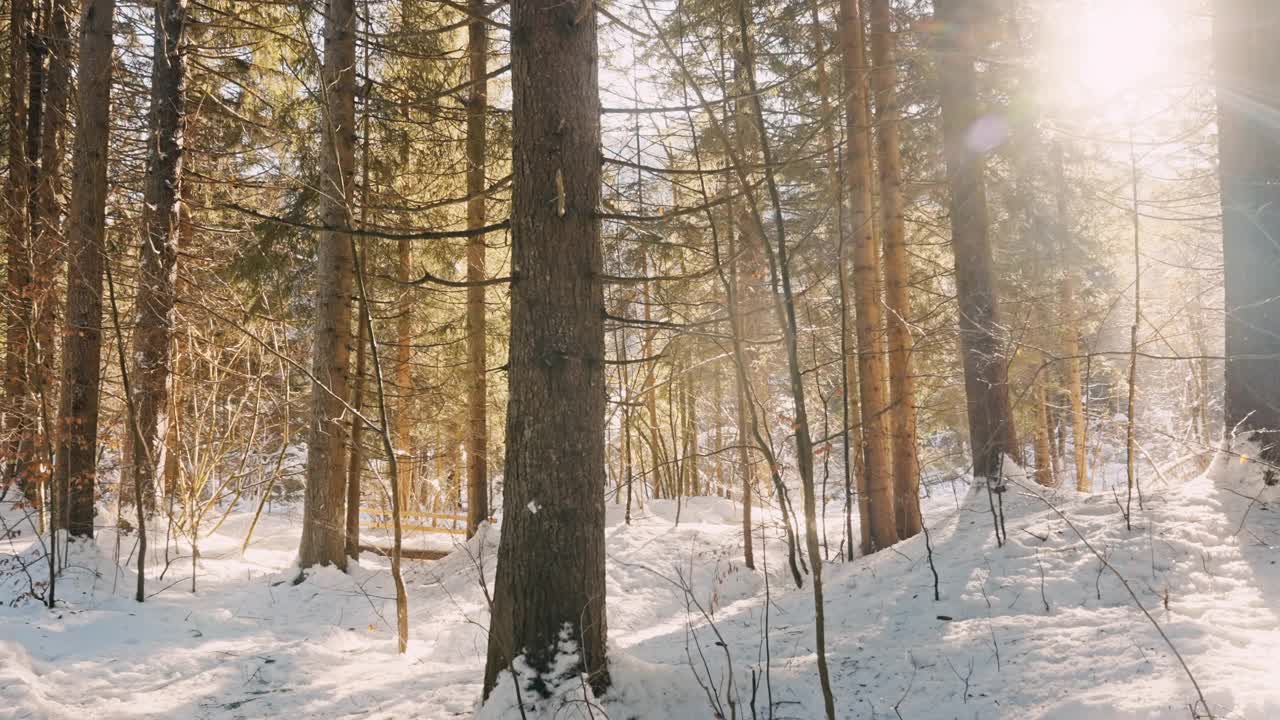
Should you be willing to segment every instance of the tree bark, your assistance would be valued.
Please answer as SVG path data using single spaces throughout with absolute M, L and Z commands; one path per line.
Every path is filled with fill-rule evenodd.
M 1075 286 L 1074 272 L 1068 260 L 1069 233 L 1067 197 L 1062 147 L 1056 143 L 1051 150 L 1054 157 L 1056 178 L 1058 248 L 1062 275 L 1060 290 L 1062 311 L 1065 317 L 1063 352 L 1066 358 L 1066 380 L 1070 405 L 1076 486 L 1078 492 L 1091 492 L 1092 488 L 1088 472 L 1087 449 L 1087 422 L 1084 411 L 1083 394 L 1079 338 L 1080 333 Z
M 350 422 L 349 454 L 346 485 L 346 514 L 345 551 L 348 557 L 358 560 L 360 552 L 360 509 L 364 460 L 363 430 L 366 423 L 361 417 L 353 416 Z M 368 311 L 357 297 L 356 338 L 356 365 L 352 380 L 352 406 L 358 412 L 363 413 L 367 370 L 366 363 L 368 339 L 365 328 L 366 324 L 362 314 Z
M 880 203 L 884 242 L 885 303 L 888 313 L 889 380 L 891 395 L 890 418 L 896 519 L 899 538 L 906 539 L 920 532 L 921 526 L 919 499 L 920 470 L 917 453 L 917 428 L 915 385 L 911 367 L 914 345 L 909 320 L 911 313 L 909 293 L 910 267 L 906 244 L 897 86 L 896 42 L 892 27 L 891 0 L 871 0 L 871 20 L 872 84 L 875 101 L 877 132 L 876 136 L 880 175 Z
M 947 180 L 950 190 L 950 210 L 959 312 L 959 338 L 963 364 L 974 477 L 992 479 L 999 477 L 1003 456 L 1016 454 L 1016 437 L 1008 398 L 1006 355 L 1001 333 L 999 302 L 993 272 L 984 171 L 984 148 L 972 146 L 969 134 L 979 120 L 974 33 L 982 18 L 979 0 L 935 0 L 935 13 L 946 31 L 940 34 L 938 71 Z
M 850 225 L 853 240 L 852 257 L 853 263 L 855 322 L 864 468 L 869 505 L 869 517 L 873 550 L 886 548 L 898 541 L 894 488 L 887 431 L 888 389 L 885 357 L 878 351 L 883 327 L 880 290 L 879 249 L 873 223 L 871 158 L 865 52 L 865 36 L 860 0 L 841 0 L 840 32 L 843 55 L 848 153 L 846 182 L 849 195 Z
M 1280 374 L 1275 371 L 1280 349 L 1280 248 L 1274 240 L 1280 236 L 1280 142 L 1259 108 L 1273 103 L 1280 84 L 1274 70 L 1280 59 L 1280 48 L 1274 41 L 1275 28 L 1280 25 L 1280 7 L 1267 0 L 1218 0 L 1215 24 L 1220 172 L 1223 214 L 1226 324 L 1226 431 L 1238 431 L 1262 443 L 1268 460 L 1278 460 L 1277 442 L 1280 432 Z M 1268 482 L 1275 482 L 1275 472 L 1267 473 Z
M 32 190 L 28 186 L 27 128 L 29 91 L 28 45 L 33 29 L 31 0 L 10 0 L 10 27 L 8 171 L 6 182 L 8 238 L 6 244 L 6 311 L 5 374 L 5 443 L 3 483 L 20 481 L 21 465 L 21 440 L 27 433 L 26 424 L 30 416 L 26 408 L 27 376 L 27 338 L 31 328 L 29 301 L 30 268 L 27 243 L 29 237 L 28 198 Z M 34 487 L 23 485 L 29 497 Z
M 88 0 L 84 3 L 80 22 L 77 121 L 73 158 L 72 187 L 66 230 L 68 261 L 67 284 L 67 305 L 62 357 L 63 375 L 59 417 L 60 427 L 55 478 L 59 510 L 57 525 L 75 536 L 93 536 L 102 327 L 103 273 L 105 258 L 105 215 L 112 69 L 114 0 Z
M 1046 395 L 1044 383 L 1036 380 L 1032 399 L 1035 416 L 1034 431 L 1034 440 L 1035 480 L 1042 486 L 1051 487 L 1055 485 L 1053 466 L 1051 457 L 1052 451 L 1050 437 Z
M 187 0 L 157 0 L 155 5 L 148 168 L 144 196 L 142 239 L 134 341 L 133 399 L 129 421 L 132 429 L 134 485 L 143 490 L 143 497 L 137 499 L 147 511 L 155 511 L 157 475 L 164 467 L 173 381 L 172 354 L 176 305 L 176 285 L 185 141 L 185 107 L 186 77 L 183 44 L 187 11 Z
M 349 392 L 348 380 L 353 264 L 349 232 L 321 230 L 318 237 L 313 356 L 312 408 L 309 439 L 303 524 L 299 556 L 301 568 L 331 564 L 345 570 L 346 430 L 343 420 Z M 320 220 L 326 228 L 350 228 L 354 173 L 355 17 L 353 0 L 327 0 L 324 19 L 324 53 L 321 81 L 324 102 L 320 159 L 321 181 Z
M 467 352 L 468 376 L 466 449 L 467 453 L 467 537 L 474 535 L 478 526 L 488 518 L 488 431 L 486 358 L 487 360 L 485 286 L 477 284 L 486 279 L 486 238 L 482 233 L 470 236 L 467 251 L 468 282 L 476 283 L 467 288 Z M 485 162 L 487 145 L 486 124 L 488 91 L 486 78 L 488 47 L 487 24 L 473 16 L 468 26 L 468 46 L 470 93 L 467 105 L 467 226 L 471 231 L 483 227 L 486 219 Z M 484 0 L 470 0 L 469 7 L 474 16 L 483 16 Z
M 38 428 L 28 445 L 32 450 L 32 461 L 27 472 L 27 481 L 39 485 L 46 484 L 52 471 L 47 462 L 53 430 L 43 425 L 54 413 L 48 406 L 51 397 L 56 397 L 57 381 L 55 375 L 56 325 L 60 301 L 57 280 L 64 257 L 61 196 L 67 122 L 67 110 L 73 49 L 70 34 L 70 17 L 75 8 L 72 0 L 53 0 L 44 34 L 48 63 L 44 76 L 44 84 L 39 169 L 37 174 L 35 208 L 31 229 L 33 274 L 30 279 L 34 341 L 28 349 L 29 385 L 33 428 Z
M 604 312 L 600 224 L 597 214 L 601 191 L 600 132 L 595 8 L 551 0 L 523 0 L 512 5 L 512 266 L 518 278 L 512 287 L 505 501 L 483 692 L 488 698 L 500 671 L 513 667 L 515 656 L 523 655 L 528 668 L 541 676 L 543 693 L 585 671 L 597 693 L 609 686 L 606 647 L 604 523 Z M 575 655 L 564 676 L 549 679 L 546 672 L 570 651 Z

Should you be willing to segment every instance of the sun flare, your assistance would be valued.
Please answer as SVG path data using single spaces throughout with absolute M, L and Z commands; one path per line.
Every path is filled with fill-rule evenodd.
M 1091 106 L 1138 98 L 1160 84 L 1174 59 L 1177 32 L 1170 17 L 1168 2 L 1160 0 L 1104 0 L 1087 3 L 1083 9 L 1077 6 L 1061 11 L 1055 22 L 1055 49 L 1052 60 L 1053 92 L 1069 104 Z

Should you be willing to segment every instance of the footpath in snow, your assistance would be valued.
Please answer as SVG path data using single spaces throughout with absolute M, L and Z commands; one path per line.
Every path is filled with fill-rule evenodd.
M 1280 719 L 1280 492 L 1264 493 L 1256 468 L 1223 454 L 1205 475 L 1182 484 L 1147 487 L 1128 531 L 1114 496 L 1013 488 L 1004 496 L 1008 544 L 996 547 L 986 492 L 936 500 L 927 510 L 941 600 L 936 600 L 923 536 L 855 562 L 826 564 L 828 650 L 839 718 L 1122 720 L 1193 717 L 1193 675 L 1216 718 Z M 171 545 L 166 569 L 162 535 L 154 539 L 146 604 L 133 602 L 132 536 L 102 531 L 95 543 L 74 547 L 58 584 L 59 606 L 50 612 L 28 594 L 44 577 L 41 565 L 21 566 L 42 552 L 14 507 L 2 510 L 11 535 L 0 543 L 0 718 L 466 718 L 477 714 L 487 626 L 485 588 L 492 586 L 497 536 L 493 527 L 440 561 L 406 563 L 411 629 L 409 654 L 396 655 L 391 584 L 385 560 L 369 554 L 348 574 L 322 569 L 293 586 L 298 517 L 286 511 L 264 516 L 244 557 L 239 550 L 250 514 L 234 514 L 202 545 L 193 595 L 189 548 Z M 612 504 L 607 531 L 612 691 L 590 708 L 575 694 L 544 717 L 630 720 L 822 717 L 813 642 L 811 594 L 791 582 L 781 543 L 771 540 L 757 572 L 741 566 L 739 508 L 720 498 L 695 498 L 683 506 L 677 526 L 673 501 L 650 502 L 628 527 Z M 484 718 L 519 718 L 509 683 L 482 712 Z M 1150 620 L 1155 620 L 1186 662 L 1185 670 Z M 1142 613 L 1117 573 L 1151 616 Z

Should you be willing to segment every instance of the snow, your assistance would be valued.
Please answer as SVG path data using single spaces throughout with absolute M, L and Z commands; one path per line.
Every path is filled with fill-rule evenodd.
M 1186 661 L 1217 719 L 1280 717 L 1280 687 L 1273 667 L 1280 656 L 1280 490 L 1263 488 L 1256 464 L 1224 451 L 1205 474 L 1180 483 L 1145 472 L 1142 501 L 1127 531 L 1117 499 L 1106 486 L 1093 495 L 1034 488 L 1015 472 L 1004 498 L 1008 544 L 997 548 L 985 488 L 953 498 L 940 493 L 925 506 L 941 598 L 936 602 L 923 536 L 871 557 L 824 565 L 829 659 L 839 718 L 1123 720 L 1191 717 L 1197 693 L 1171 650 L 1120 582 L 1081 541 L 1081 534 L 1122 576 Z M 0 716 L 18 718 L 482 718 L 519 718 L 510 676 L 504 676 L 487 707 L 478 707 L 486 643 L 486 588 L 492 588 L 498 528 L 492 524 L 441 561 L 405 561 L 410 607 L 410 651 L 396 655 L 393 593 L 386 560 L 368 552 L 348 574 L 320 568 L 295 585 L 299 509 L 278 505 L 260 521 L 247 555 L 238 550 L 253 512 L 236 510 L 201 547 L 194 595 L 189 547 L 171 540 L 166 570 L 163 528 L 150 541 L 147 603 L 133 602 L 134 537 L 103 529 L 94 543 L 73 544 L 52 613 L 27 595 L 31 584 L 16 563 L 42 553 L 28 529 L 0 542 Z M 610 503 L 607 532 L 611 691 L 597 699 L 583 683 L 567 683 L 530 718 L 693 719 L 752 716 L 782 718 L 821 718 L 809 587 L 794 589 L 781 540 L 773 537 L 755 572 L 742 567 L 740 506 L 719 498 L 694 498 L 677 511 L 674 500 L 650 501 L 625 525 L 621 507 Z M 6 503 L 2 517 L 11 528 L 21 525 L 22 512 Z M 28 568 L 37 583 L 44 578 L 42 565 Z

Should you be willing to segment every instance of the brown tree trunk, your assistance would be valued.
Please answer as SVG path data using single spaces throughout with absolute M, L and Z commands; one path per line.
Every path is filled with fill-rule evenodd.
M 683 404 L 682 415 L 682 432 L 685 448 L 685 457 L 683 471 L 686 478 L 685 489 L 687 495 L 692 496 L 702 495 L 699 464 L 698 424 L 696 414 L 696 382 L 697 372 L 694 368 L 696 362 L 693 344 L 686 348 L 686 363 L 681 384 L 681 396 Z
M 155 9 L 148 167 L 144 196 L 142 241 L 133 356 L 131 436 L 133 440 L 133 485 L 142 488 L 144 497 L 136 499 L 149 511 L 155 510 L 157 478 L 165 463 L 171 392 L 173 383 L 172 358 L 176 304 L 176 285 L 185 138 L 185 108 L 186 76 L 183 44 L 187 10 L 186 0 L 157 0 Z
M 1215 35 L 1217 65 L 1219 146 L 1224 238 L 1226 327 L 1226 430 L 1237 430 L 1271 448 L 1266 455 L 1273 463 L 1280 454 L 1275 449 L 1280 427 L 1280 377 L 1273 360 L 1280 352 L 1280 277 L 1275 270 L 1280 263 L 1280 248 L 1275 241 L 1280 234 L 1280 144 L 1265 117 L 1259 114 L 1255 103 L 1275 97 L 1280 82 L 1274 70 L 1280 60 L 1280 46 L 1274 40 L 1274 29 L 1280 22 L 1280 6 L 1266 0 L 1218 0 Z M 1275 472 L 1268 472 L 1267 481 L 1275 481 Z
M 74 147 L 71 196 L 66 231 L 68 260 L 66 316 L 62 356 L 63 375 L 59 416 L 60 428 L 55 479 L 59 510 L 57 524 L 76 536 L 93 537 L 102 325 L 102 297 L 105 244 L 105 209 L 107 193 L 107 158 L 112 70 L 114 0 L 86 0 L 80 22 L 77 123 Z
M 412 279 L 412 249 L 409 240 L 401 239 L 397 244 L 397 278 L 405 290 L 401 296 L 398 311 L 396 329 L 397 337 L 395 375 L 397 401 L 393 435 L 398 453 L 402 455 L 410 454 L 413 443 L 410 416 L 410 400 L 412 396 L 412 320 L 413 316 L 412 295 L 407 285 Z
M 486 239 L 482 233 L 470 236 L 467 251 L 468 282 L 475 283 L 467 289 L 467 349 L 468 377 L 466 450 L 467 454 L 467 537 L 474 535 L 478 526 L 488 518 L 488 461 L 485 286 L 477 284 L 486 279 Z M 474 17 L 468 25 L 468 47 L 470 88 L 467 109 L 467 226 L 472 231 L 483 226 L 486 218 L 485 175 L 487 98 L 488 92 L 486 77 L 488 46 L 487 25 Z M 469 6 L 473 16 L 481 16 L 485 12 L 483 0 L 470 0 Z
M 646 378 L 642 393 L 645 399 L 649 433 L 649 445 L 652 464 L 649 475 L 653 499 L 663 497 L 663 478 L 665 474 L 663 457 L 666 453 L 658 421 L 657 408 L 657 396 L 656 363 L 650 362 L 649 367 L 645 370 Z M 642 357 L 651 358 L 655 333 L 652 325 L 648 325 L 644 335 L 642 347 Z M 644 318 L 647 325 L 652 319 L 653 298 L 650 284 L 646 283 L 644 293 Z M 648 257 L 646 252 L 642 258 L 642 275 L 647 275 L 649 271 Z
M 27 131 L 29 70 L 27 49 L 33 29 L 31 0 L 10 0 L 10 46 L 8 135 L 8 171 L 6 182 L 8 238 L 6 244 L 7 256 L 5 368 L 5 426 L 3 483 L 20 481 L 21 465 L 21 440 L 27 433 L 26 425 L 30 417 L 26 404 L 27 382 L 27 338 L 31 328 L 29 301 L 30 268 L 27 243 L 29 236 L 28 199 L 31 193 L 28 183 Z M 24 490 L 33 498 L 34 486 L 24 485 Z
M 365 419 L 353 415 L 350 421 L 349 455 L 346 484 L 345 541 L 345 551 L 348 557 L 358 559 L 360 552 L 360 510 L 364 461 L 364 442 L 363 435 Z M 352 406 L 358 413 L 363 413 L 367 369 L 366 364 L 368 339 L 363 315 L 367 310 L 361 301 L 357 298 L 356 337 L 356 365 L 352 379 Z
M 1035 479 L 1042 486 L 1051 487 L 1055 485 L 1053 466 L 1047 407 L 1046 393 L 1043 382 L 1036 381 L 1032 400 L 1034 405 L 1035 419 L 1034 432 L 1035 454 Z
M 355 16 L 353 0 L 327 0 L 324 18 L 324 56 L 321 77 L 323 108 L 320 168 L 321 182 L 320 220 L 327 229 L 319 231 L 316 277 L 316 307 L 312 367 L 312 411 L 308 449 L 303 525 L 299 556 L 301 568 L 332 564 L 345 570 L 346 436 L 344 420 L 349 392 L 348 382 L 353 278 L 353 262 L 349 232 L 334 228 L 350 228 L 352 218 L 350 213 L 354 176 Z
M 413 315 L 412 292 L 408 285 L 412 274 L 412 255 L 410 242 L 402 238 L 398 243 L 397 276 L 403 290 L 400 300 L 396 326 L 397 337 L 396 348 L 395 381 L 397 400 L 393 417 L 393 437 L 395 448 L 400 460 L 400 472 L 396 475 L 401 501 L 404 507 L 414 507 L 420 493 L 413 486 L 413 432 L 410 401 L 413 395 L 412 358 L 412 321 Z M 443 454 L 437 457 L 440 462 L 445 458 Z M 448 472 L 454 468 L 450 464 Z M 442 448 L 448 445 L 442 442 Z
M 511 668 L 516 655 L 523 655 L 528 669 L 543 675 L 558 662 L 567 640 L 575 645 L 575 667 L 558 669 L 568 678 L 585 671 L 597 693 L 607 688 L 604 529 L 604 312 L 600 226 L 597 214 L 600 197 L 600 132 L 595 11 L 589 4 L 579 18 L 578 6 L 553 0 L 524 0 L 512 5 L 512 266 L 519 279 L 512 286 L 505 501 L 483 693 L 488 698 L 500 671 Z
M 1079 335 L 1079 323 L 1075 293 L 1074 273 L 1068 258 L 1069 222 L 1063 154 L 1061 145 L 1055 143 L 1051 149 L 1055 166 L 1055 175 L 1057 210 L 1058 251 L 1062 275 L 1060 290 L 1062 312 L 1065 318 L 1063 352 L 1066 357 L 1066 382 L 1070 405 L 1076 484 L 1076 490 L 1080 492 L 1091 492 L 1091 483 L 1088 472 L 1087 451 L 1087 426 L 1084 411 Z
M 1010 409 L 1007 382 L 1007 359 L 1001 334 L 999 304 L 992 265 L 983 152 L 968 145 L 968 132 L 979 119 L 974 34 L 982 17 L 974 0 L 935 0 L 936 17 L 947 30 L 940 35 L 938 71 L 947 179 L 951 194 L 950 209 L 959 311 L 959 338 L 963 363 L 974 477 L 991 479 L 999 476 L 1003 456 L 1016 454 L 1016 436 Z
M 751 449 L 755 442 L 752 398 L 749 383 L 749 367 L 735 367 L 735 384 L 736 432 L 738 483 L 742 497 L 742 512 L 744 563 L 748 569 L 754 569 L 753 508 L 755 486 L 756 486 Z M 729 307 L 735 352 L 735 364 L 745 365 L 748 356 L 744 341 L 745 337 L 744 321 L 742 314 L 740 271 L 738 262 L 732 262 L 729 267 L 728 290 Z M 734 224 L 729 213 L 729 257 L 737 256 L 737 243 L 734 239 Z
M 921 524 L 919 501 L 920 470 L 918 460 L 914 377 L 911 369 L 914 341 L 909 323 L 911 312 L 909 295 L 910 267 L 906 244 L 897 86 L 896 43 L 892 27 L 891 0 L 871 0 L 871 20 L 872 84 L 875 101 L 881 200 L 880 204 L 884 239 L 885 304 L 888 311 L 889 380 L 891 391 L 890 421 L 892 442 L 892 462 L 897 528 L 900 538 L 906 539 L 920 532 Z
M 864 27 L 859 0 L 841 0 L 840 32 L 843 55 L 848 146 L 847 179 L 851 225 L 855 319 L 864 470 L 870 508 L 869 517 L 873 549 L 883 549 L 898 541 L 895 505 L 895 493 L 886 423 L 888 407 L 885 357 L 878 352 L 883 325 L 880 294 L 879 251 L 873 225 L 871 151 L 867 95 Z

